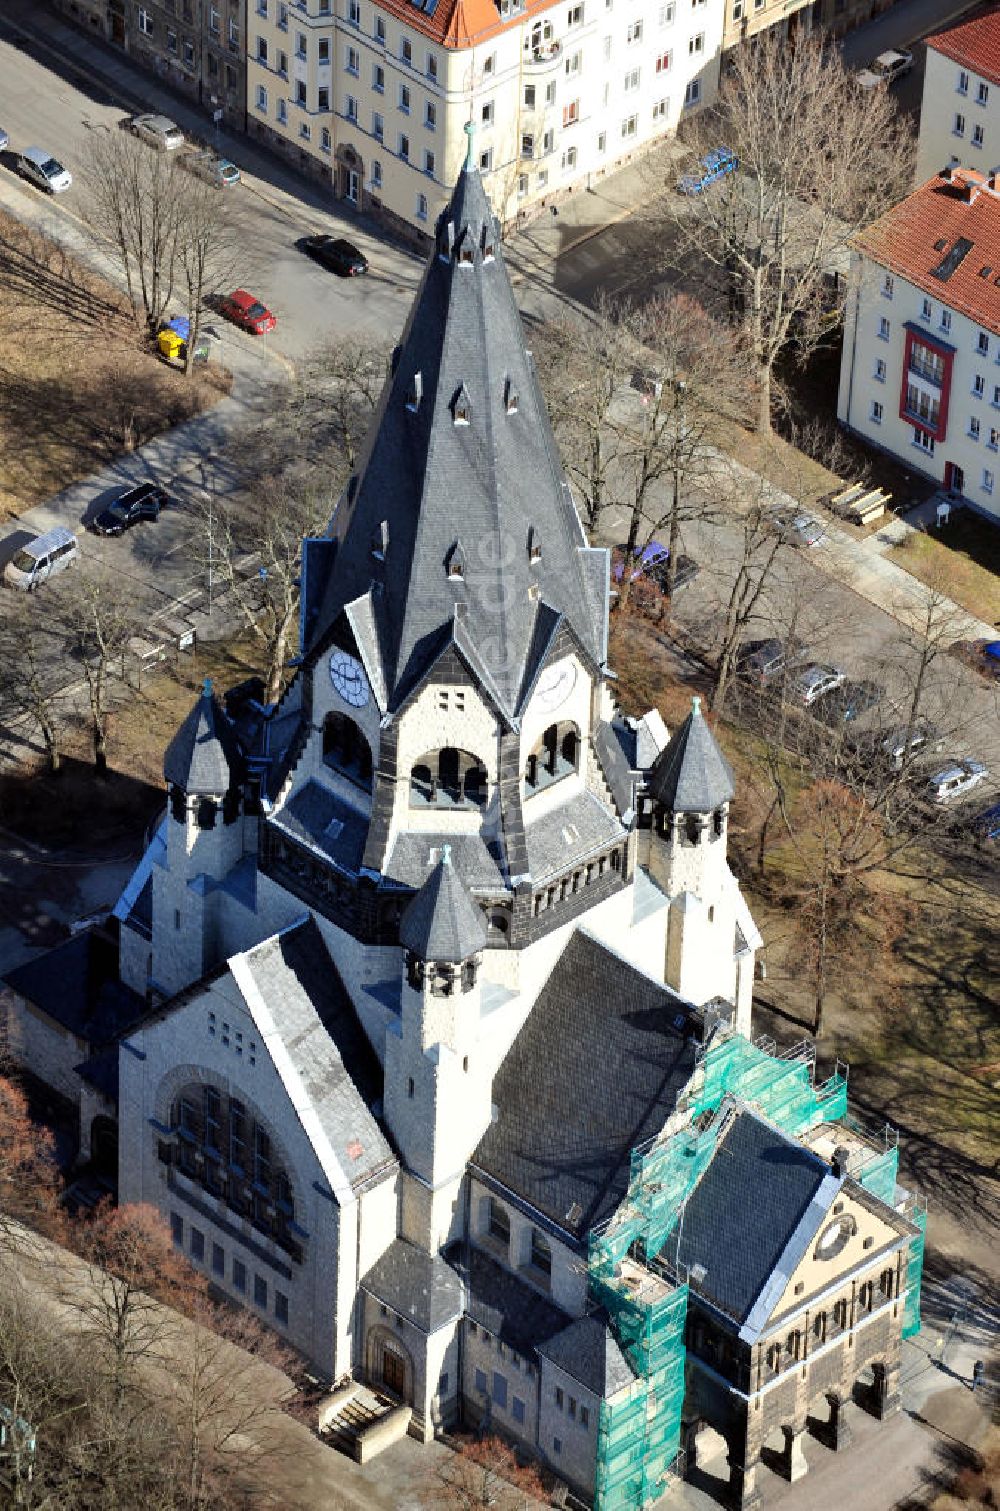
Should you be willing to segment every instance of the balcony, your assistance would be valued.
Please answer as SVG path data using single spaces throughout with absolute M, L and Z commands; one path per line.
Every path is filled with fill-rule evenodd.
M 529 45 L 525 47 L 523 64 L 524 69 L 532 73 L 542 73 L 550 71 L 556 67 L 560 59 L 562 51 L 561 43 L 554 41 L 534 47 Z
M 923 361 L 911 352 L 908 366 L 910 371 L 925 381 L 930 383 L 939 389 L 942 385 L 944 373 L 943 363 L 931 364 Z

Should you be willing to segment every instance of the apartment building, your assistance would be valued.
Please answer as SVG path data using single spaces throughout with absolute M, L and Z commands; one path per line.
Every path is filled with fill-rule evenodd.
M 890 7 L 894 0 L 726 0 L 724 21 L 723 52 L 728 51 L 739 43 L 774 28 L 779 29 L 783 38 L 790 41 L 800 34 L 808 35 L 819 28 L 832 37 L 839 37 L 856 25 L 869 20 Z
M 465 124 L 473 121 L 475 158 L 498 214 L 506 224 L 592 181 L 675 127 L 685 110 L 710 102 L 716 94 L 723 19 L 723 0 L 555 0 L 527 7 L 518 0 L 427 0 L 421 5 L 392 0 L 250 0 L 248 19 L 247 99 L 248 131 L 331 184 L 336 197 L 419 239 L 429 235 L 465 160 L 468 143 Z
M 991 8 L 928 39 L 915 179 L 918 184 L 945 167 L 964 163 L 987 174 L 1000 167 L 1000 8 Z
M 996 176 L 948 166 L 858 236 L 847 312 L 837 417 L 851 431 L 942 485 L 986 516 L 1000 520 L 1000 192 Z

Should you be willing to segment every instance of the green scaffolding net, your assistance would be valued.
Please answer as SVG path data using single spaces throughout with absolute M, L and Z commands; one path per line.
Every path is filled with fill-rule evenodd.
M 905 1215 L 915 1224 L 918 1230 L 910 1242 L 907 1267 L 907 1289 L 902 1336 L 908 1338 L 919 1332 L 921 1324 L 920 1311 L 920 1302 L 927 1216 L 925 1203 L 918 1197 L 911 1195 L 904 1210 Z

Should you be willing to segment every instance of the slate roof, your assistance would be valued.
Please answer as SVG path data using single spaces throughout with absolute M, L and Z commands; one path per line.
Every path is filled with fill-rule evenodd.
M 210 679 L 206 679 L 203 692 L 169 744 L 164 757 L 163 769 L 166 782 L 182 789 L 190 795 L 224 795 L 242 778 L 244 764 L 241 750 L 233 728 L 212 691 Z
M 478 171 L 465 167 L 438 225 L 436 240 L 381 398 L 357 479 L 344 495 L 330 525 L 336 549 L 317 553 L 315 570 L 326 574 L 324 587 L 311 582 L 310 648 L 327 638 L 348 607 L 377 585 L 377 612 L 351 615 L 351 628 L 363 657 L 382 667 L 390 710 L 399 706 L 449 638 L 465 637 L 463 651 L 478 660 L 482 679 L 495 687 L 503 712 L 512 717 L 531 685 L 536 621 L 553 611 L 564 617 L 596 664 L 603 662 L 607 595 L 606 552 L 589 548 L 569 491 L 530 359 L 493 216 Z M 463 387 L 470 403 L 468 423 L 456 423 L 456 399 Z M 372 556 L 384 523 L 389 536 L 383 562 Z M 456 550 L 465 558 L 461 577 L 448 571 Z M 419 373 L 422 392 L 417 403 L 414 384 Z
M 695 1044 L 684 1034 L 689 1022 L 686 1005 L 666 987 L 648 977 L 580 930 L 568 942 L 494 1081 L 493 1098 L 499 1114 L 477 1147 L 472 1163 L 529 1202 L 571 1235 L 581 1236 L 615 1209 L 627 1190 L 630 1152 L 636 1145 L 660 1131 L 695 1068 Z
M 320 782 L 310 780 L 293 794 L 281 809 L 268 818 L 272 828 L 286 832 L 294 839 L 307 842 L 336 863 L 342 870 L 356 875 L 361 866 L 368 829 L 368 819 Z
M 383 864 L 383 874 L 389 881 L 419 889 L 427 878 L 431 854 L 447 844 L 451 846 L 452 864 L 454 869 L 469 890 L 495 894 L 505 892 L 507 885 L 502 854 L 497 838 L 480 834 L 428 833 L 417 831 L 397 835 Z
M 995 84 L 1000 85 L 1000 11 L 994 4 L 977 14 L 953 26 L 926 39 L 926 46 L 950 58 L 957 63 Z
M 438 862 L 402 914 L 399 933 L 402 946 L 423 960 L 456 963 L 465 961 L 485 948 L 487 934 L 482 912 L 472 901 L 466 888 L 452 864 L 450 846 L 446 844 L 442 848 Z
M 363 1289 L 426 1332 L 433 1333 L 462 1314 L 464 1301 L 463 1286 L 460 1277 L 442 1255 L 426 1253 L 404 1239 L 398 1237 L 359 1282 Z
M 363 1181 L 396 1158 L 370 1109 L 383 1092 L 380 1064 L 356 1017 L 352 1002 L 314 920 L 310 916 L 228 961 L 228 966 L 301 1119 L 337 1191 Z
M 598 1398 L 604 1399 L 613 1395 L 619 1390 L 632 1384 L 637 1377 L 635 1372 L 611 1330 L 606 1313 L 602 1311 L 576 1320 L 567 1328 L 540 1346 L 538 1352 L 568 1374 Z
M 653 765 L 648 780 L 648 790 L 653 797 L 673 812 L 709 813 L 735 796 L 734 776 L 700 710 L 700 698 L 692 699 L 692 711 L 676 731 Z
M 534 882 L 564 872 L 574 861 L 603 846 L 625 832 L 610 810 L 589 791 L 578 792 L 566 803 L 549 811 L 537 820 L 526 822 L 524 831 L 530 875 Z M 526 818 L 530 818 L 531 808 L 530 802 L 526 809 Z
M 970 169 L 954 169 L 950 180 L 942 174 L 933 177 L 857 235 L 853 245 L 874 261 L 990 331 L 1000 334 L 1000 213 L 1000 197 L 986 189 L 984 176 Z M 963 240 L 971 244 L 945 279 L 934 274 Z M 968 185 L 979 190 L 971 204 L 968 199 Z
M 118 980 L 118 946 L 114 937 L 99 930 L 86 930 L 65 942 L 10 971 L 4 979 L 12 990 L 40 1009 L 53 1021 L 94 1047 L 110 1043 L 147 1013 L 145 1000 Z
M 731 1105 L 710 1161 L 684 1207 L 682 1220 L 663 1250 L 671 1260 L 688 1267 L 690 1289 L 742 1325 L 757 1311 L 757 1321 L 763 1326 L 791 1273 L 791 1251 L 798 1263 L 841 1184 L 822 1158 L 747 1109 Z M 793 1242 L 804 1224 L 806 1231 L 801 1246 Z M 765 1317 L 758 1305 L 763 1299 Z M 703 1275 L 693 1267 L 703 1266 Z
M 532 1358 L 537 1348 L 566 1328 L 572 1319 L 563 1309 L 528 1285 L 484 1251 L 474 1246 L 454 1244 L 444 1254 L 461 1266 L 465 1274 L 467 1290 L 466 1311 L 468 1317 L 525 1357 Z

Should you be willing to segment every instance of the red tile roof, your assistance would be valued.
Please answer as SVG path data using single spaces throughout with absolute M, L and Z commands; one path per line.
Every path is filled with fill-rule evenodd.
M 855 237 L 855 247 L 876 262 L 992 332 L 1000 334 L 1000 180 L 996 191 L 989 189 L 987 178 L 973 170 L 954 168 L 932 178 Z M 947 277 L 935 276 L 935 272 L 960 240 L 972 243 Z
M 380 0 L 381 8 L 409 27 L 449 49 L 459 50 L 473 47 L 491 37 L 516 28 L 529 16 L 555 8 L 559 0 L 524 0 L 523 6 L 506 17 L 502 17 L 494 0 L 440 0 L 429 14 L 410 0 Z
M 1000 84 L 1000 6 L 993 5 L 976 15 L 927 39 L 926 45 L 995 84 Z

